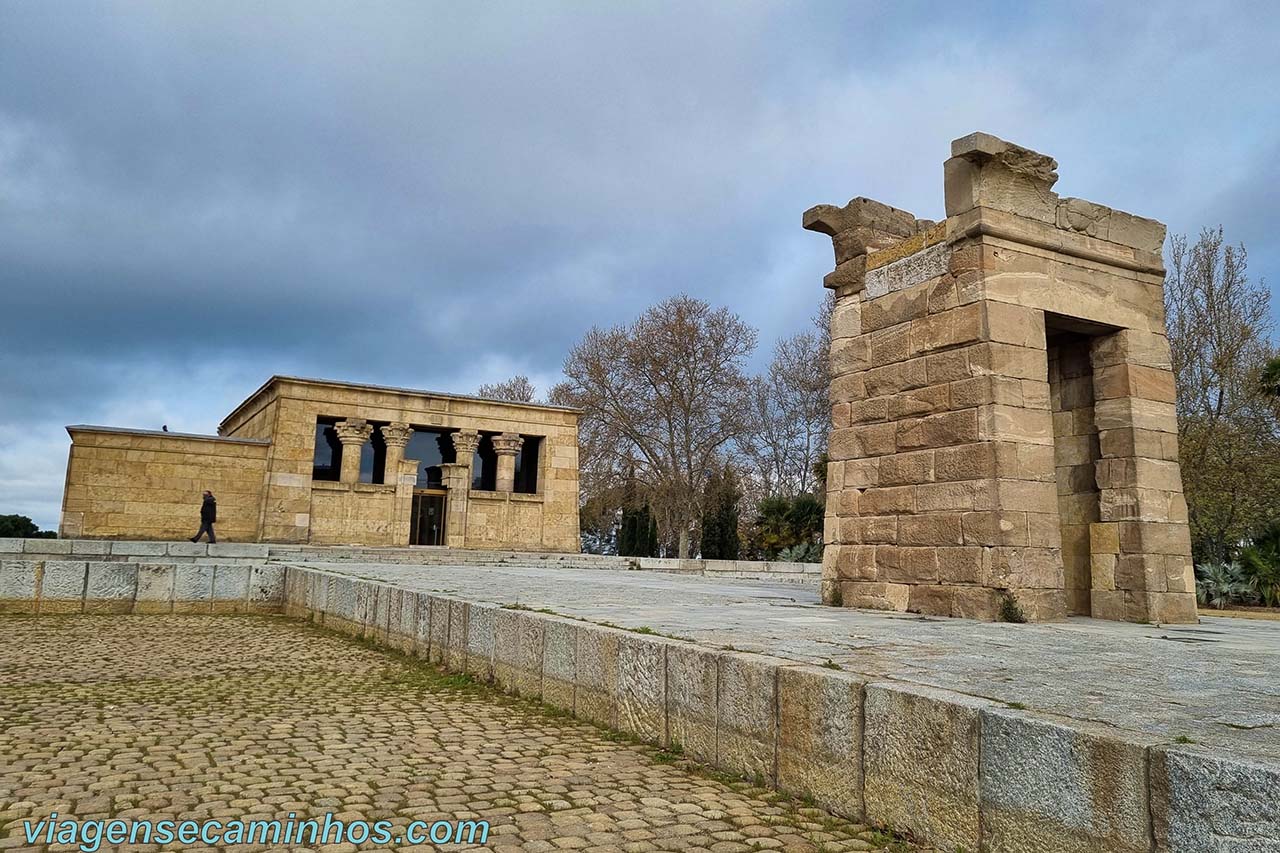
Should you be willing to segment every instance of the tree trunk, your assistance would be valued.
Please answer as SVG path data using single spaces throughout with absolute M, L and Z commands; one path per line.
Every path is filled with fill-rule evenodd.
M 678 552 L 679 559 L 688 559 L 690 555 L 690 539 L 689 530 L 687 525 L 682 525 L 679 533 Z

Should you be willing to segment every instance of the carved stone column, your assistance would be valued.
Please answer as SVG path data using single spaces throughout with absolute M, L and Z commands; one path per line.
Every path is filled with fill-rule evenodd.
M 450 435 L 456 455 L 455 464 L 463 465 L 470 471 L 474 454 L 480 441 L 480 436 L 476 430 L 461 430 Z
M 445 539 L 446 547 L 465 548 L 468 500 L 472 479 L 472 461 L 480 440 L 478 432 L 474 430 L 463 430 L 450 435 L 456 456 L 455 463 L 442 464 L 442 478 L 447 491 Z
M 397 486 L 400 474 L 400 463 L 404 457 L 404 449 L 412 436 L 413 430 L 409 425 L 402 423 L 393 423 L 386 426 L 381 427 L 381 432 L 386 449 L 384 469 L 384 484 Z
M 445 529 L 443 544 L 448 547 L 455 548 L 465 547 L 468 496 L 471 479 L 470 466 L 459 463 L 445 463 L 440 466 L 442 471 L 442 480 L 446 490 Z
M 521 448 L 523 440 L 519 434 L 511 433 L 503 433 L 492 439 L 497 458 L 496 491 L 501 492 L 513 492 L 515 473 L 515 458 Z
M 335 430 L 343 448 L 341 464 L 341 482 L 350 484 L 358 482 L 359 478 L 362 446 L 370 439 L 373 429 L 363 418 L 354 418 L 335 423 Z

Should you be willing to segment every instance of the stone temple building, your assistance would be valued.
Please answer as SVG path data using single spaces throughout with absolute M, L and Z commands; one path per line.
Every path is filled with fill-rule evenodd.
M 836 266 L 824 282 L 838 297 L 831 324 L 833 430 L 830 438 L 823 596 L 826 603 L 988 619 L 1009 618 L 1015 605 L 1031 620 L 1078 614 L 1128 621 L 1190 622 L 1196 619 L 1190 540 L 1178 460 L 1174 386 L 1163 314 L 1163 224 L 1052 191 L 1057 165 L 1053 158 L 978 132 L 955 141 L 944 167 L 945 221 L 934 223 L 867 198 L 807 210 L 803 227 L 832 237 Z
M 406 389 L 274 376 L 226 417 L 215 436 L 80 425 L 68 427 L 71 443 L 59 533 L 63 538 L 180 539 L 195 535 L 202 490 L 212 490 L 218 501 L 218 537 L 229 541 L 403 546 L 417 545 L 569 552 L 579 551 L 577 411 L 569 408 L 492 400 Z

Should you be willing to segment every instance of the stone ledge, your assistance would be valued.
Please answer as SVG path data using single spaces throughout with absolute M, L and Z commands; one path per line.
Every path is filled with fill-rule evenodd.
M 161 556 L 149 556 L 136 561 L 7 559 L 0 561 L 0 613 L 52 614 L 75 613 L 149 614 L 154 613 L 279 613 L 283 609 L 285 568 L 260 562 L 253 564 L 210 561 L 202 563 L 167 561 Z
M 1280 765 L 1205 750 L 1184 748 L 1127 730 L 1026 711 L 962 693 L 879 679 L 751 653 L 734 652 L 558 616 L 418 592 L 417 612 L 432 624 L 415 623 L 412 637 L 391 610 L 351 604 L 386 600 L 395 586 L 292 565 L 286 570 L 285 611 L 350 634 L 371 637 L 523 695 L 534 697 L 600 725 L 623 729 L 656 746 L 679 746 L 691 756 L 733 773 L 754 777 L 848 817 L 911 831 L 923 841 L 943 847 L 1008 853 L 1055 850 L 1127 853 L 1280 851 L 1280 811 L 1273 796 Z M 462 657 L 447 653 L 461 641 L 466 645 Z M 336 586 L 345 591 L 338 597 L 319 593 Z M 467 626 L 463 640 L 453 630 L 459 622 Z

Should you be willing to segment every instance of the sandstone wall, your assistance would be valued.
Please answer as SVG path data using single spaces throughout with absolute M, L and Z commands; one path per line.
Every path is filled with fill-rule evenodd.
M 60 528 L 61 537 L 172 540 L 192 537 L 198 529 L 202 492 L 208 488 L 218 499 L 218 536 L 234 541 L 256 541 L 269 446 L 261 441 L 190 436 L 176 434 L 69 427 L 72 443 L 69 455 Z

